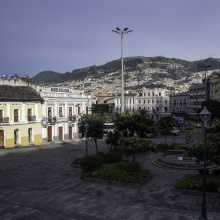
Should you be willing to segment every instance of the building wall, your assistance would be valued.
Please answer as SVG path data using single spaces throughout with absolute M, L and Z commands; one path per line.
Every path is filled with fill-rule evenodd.
M 9 121 L 0 123 L 0 130 L 4 130 L 4 146 L 5 148 L 9 148 L 19 146 L 40 145 L 42 144 L 42 138 L 41 117 L 41 105 L 40 101 L 38 102 L 20 102 L 16 101 L 18 102 L 0 102 L 0 110 L 3 110 L 3 118 L 9 117 Z M 14 144 L 14 131 L 18 129 L 19 135 L 19 139 L 18 144 Z M 32 116 L 36 116 L 36 120 L 30 121 L 28 121 L 28 109 L 32 109 Z M 14 122 L 14 109 L 18 109 L 18 112 L 19 118 L 18 122 Z M 33 141 L 29 142 L 28 135 L 28 128 L 32 128 L 32 140 Z
M 43 143 L 47 143 L 49 140 L 48 133 L 51 129 L 51 141 L 60 141 L 60 137 L 59 132 L 62 127 L 62 140 L 66 140 L 69 139 L 69 127 L 72 127 L 72 140 L 78 136 L 78 124 L 82 115 L 87 114 L 86 109 L 88 105 L 88 114 L 92 113 L 90 111 L 93 100 L 90 95 L 86 95 L 82 92 L 72 90 L 68 88 L 56 87 L 37 87 L 38 91 L 39 91 L 42 98 L 44 98 L 44 102 L 42 105 L 42 119 L 44 124 L 42 127 L 42 135 Z M 51 108 L 51 118 L 48 114 L 48 109 Z M 72 108 L 72 115 L 69 115 L 69 108 Z M 62 115 L 60 114 L 59 109 L 62 108 Z
M 218 101 L 220 101 L 220 77 L 212 77 L 214 78 L 210 79 L 210 99 Z
M 35 123 L 37 124 L 32 123 L 34 124 L 21 124 L 10 126 L 1 126 L 0 124 L 0 130 L 4 130 L 4 138 L 5 148 L 10 148 L 18 146 L 40 145 L 42 144 L 42 138 L 41 127 L 41 123 Z M 15 144 L 14 141 L 14 131 L 17 130 L 19 131 L 19 140 L 18 144 Z M 28 128 L 32 128 L 32 142 L 29 142 L 28 135 Z

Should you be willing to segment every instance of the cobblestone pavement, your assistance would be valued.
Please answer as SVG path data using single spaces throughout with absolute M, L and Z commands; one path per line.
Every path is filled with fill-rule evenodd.
M 70 143 L 62 143 L 28 148 L 6 149 L 0 150 L 0 220 L 33 220 L 37 219 L 44 220 L 97 220 L 101 219 L 114 220 L 120 219 L 139 220 L 190 220 L 199 219 L 201 210 L 202 195 L 190 193 L 189 194 L 174 190 L 174 184 L 186 171 L 162 169 L 154 166 L 150 163 L 161 154 L 152 153 L 139 155 L 137 159 L 156 176 L 142 188 L 136 189 L 97 184 L 82 181 L 79 178 L 81 172 L 80 169 L 70 167 L 70 162 L 76 158 L 85 155 L 85 142 L 72 142 Z M 207 212 L 209 220 L 220 220 L 220 199 L 209 194 L 207 200 Z M 102 140 L 99 144 L 101 151 L 108 151 L 107 147 Z M 94 152 L 94 143 L 89 141 L 89 153 Z

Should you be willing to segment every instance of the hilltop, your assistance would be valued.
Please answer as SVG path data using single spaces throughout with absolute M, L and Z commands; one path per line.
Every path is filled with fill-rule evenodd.
M 124 59 L 126 88 L 135 90 L 143 86 L 165 87 L 169 89 L 176 89 L 179 85 L 183 86 L 183 84 L 190 85 L 190 83 L 199 83 L 203 77 L 204 73 L 204 69 L 200 66 L 205 65 L 212 65 L 208 68 L 209 74 L 216 72 L 220 72 L 220 59 L 212 58 L 196 61 L 189 61 L 173 58 L 167 58 L 160 56 L 158 57 L 129 57 Z M 63 74 L 51 71 L 45 71 L 40 73 L 33 77 L 33 83 L 36 84 L 51 85 L 49 84 L 66 85 L 71 86 L 75 88 L 79 88 L 83 86 L 87 91 L 101 90 L 111 91 L 120 91 L 121 63 L 121 59 L 118 59 L 99 66 L 92 66 L 75 70 Z

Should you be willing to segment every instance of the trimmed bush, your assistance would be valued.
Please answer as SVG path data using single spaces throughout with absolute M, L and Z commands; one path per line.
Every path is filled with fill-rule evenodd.
M 204 175 L 204 169 L 198 169 L 198 171 L 200 175 Z M 209 171 L 210 170 L 206 169 L 206 175 L 209 175 Z
M 212 170 L 212 174 L 215 175 L 220 176 L 220 169 L 215 169 L 217 170 Z
M 181 144 L 179 143 L 175 142 L 171 144 L 170 147 L 171 150 L 181 150 L 181 146 L 180 148 Z
M 92 172 L 96 170 L 100 169 L 102 163 L 101 158 L 100 156 L 96 154 L 97 155 L 90 155 L 84 158 L 86 159 L 82 162 L 81 166 L 81 170 L 82 169 L 84 173 L 87 172 Z
M 209 179 L 207 179 L 206 186 L 207 189 L 211 192 L 218 192 L 218 190 L 220 187 L 220 183 L 217 179 L 213 178 Z
M 182 179 L 175 184 L 175 188 L 185 190 L 193 190 L 202 191 L 203 181 L 203 175 L 197 174 L 187 174 L 183 176 Z M 209 192 L 220 193 L 220 177 L 218 176 L 213 175 L 209 175 L 207 176 L 206 185 L 206 191 Z
M 169 150 L 170 148 L 171 147 L 167 144 L 158 144 L 157 147 L 159 150 Z
M 138 170 L 140 171 L 131 172 L 132 168 L 134 171 L 135 169 L 137 170 L 140 168 L 139 165 L 135 164 L 134 166 L 134 162 L 129 162 L 127 163 L 121 163 L 110 165 L 102 166 L 100 169 L 93 172 L 87 173 L 84 176 L 101 179 L 113 181 L 123 182 L 132 183 L 140 183 L 145 177 L 149 176 L 149 171 L 148 171 L 144 169 Z M 130 164 L 131 163 L 131 165 L 127 165 Z
M 102 158 L 102 163 L 116 163 L 121 162 L 121 159 L 122 157 L 120 153 L 115 151 L 110 151 L 106 153 Z
M 73 164 L 77 165 L 81 165 L 85 160 L 85 157 L 81 158 L 76 158 L 73 162 Z

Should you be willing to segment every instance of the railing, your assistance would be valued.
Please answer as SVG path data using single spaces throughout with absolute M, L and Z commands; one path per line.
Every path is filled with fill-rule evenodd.
M 68 116 L 68 121 L 75 121 L 76 119 L 76 117 L 74 116 Z
M 27 120 L 30 121 L 36 121 L 36 116 L 27 116 Z
M 51 118 L 53 117 L 49 117 L 48 119 L 47 117 L 47 122 L 51 124 L 55 124 L 57 120 L 57 118 L 55 117 Z
M 0 123 L 9 123 L 9 117 L 2 117 L 4 118 L 0 118 Z

